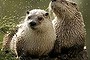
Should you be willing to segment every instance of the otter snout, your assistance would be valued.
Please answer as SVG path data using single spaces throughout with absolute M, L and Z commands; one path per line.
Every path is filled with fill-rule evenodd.
M 31 27 L 32 26 L 36 26 L 36 22 L 33 21 L 29 23 Z
M 31 29 L 36 29 L 37 23 L 36 21 L 33 21 L 29 22 L 29 24 L 30 28 L 31 26 Z

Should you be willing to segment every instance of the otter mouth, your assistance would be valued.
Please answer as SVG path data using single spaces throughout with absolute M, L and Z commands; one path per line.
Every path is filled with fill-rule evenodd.
M 36 26 L 31 26 L 30 25 L 31 29 L 36 30 L 37 29 Z

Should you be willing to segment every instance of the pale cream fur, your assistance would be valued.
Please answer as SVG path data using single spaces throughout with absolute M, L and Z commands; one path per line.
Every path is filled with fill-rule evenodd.
M 43 14 L 47 13 L 46 12 L 46 11 L 38 9 L 33 9 L 35 10 L 31 10 L 29 15 L 27 15 L 26 16 L 24 23 L 20 24 L 21 26 L 18 30 L 18 32 L 14 35 L 10 44 L 11 44 L 10 47 L 13 52 L 17 55 L 17 46 L 16 48 L 17 42 L 22 41 L 24 41 L 23 45 L 21 42 L 20 47 L 23 46 L 23 48 L 21 48 L 25 51 L 28 51 L 29 53 L 34 55 L 37 54 L 40 56 L 42 55 L 46 55 L 48 53 L 53 49 L 55 40 L 56 40 L 56 36 L 54 27 L 53 26 L 52 22 L 49 17 L 47 18 L 42 15 Z M 44 20 L 45 21 L 41 22 L 42 23 L 34 28 L 38 28 L 35 30 L 31 29 L 28 25 L 29 20 L 28 22 L 27 19 L 27 18 L 30 14 L 31 16 L 32 14 L 43 16 Z M 21 36 L 23 39 L 20 39 Z

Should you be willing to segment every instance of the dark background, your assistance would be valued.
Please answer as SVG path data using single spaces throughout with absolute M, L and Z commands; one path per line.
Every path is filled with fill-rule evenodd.
M 9 28 L 16 26 L 17 23 L 21 20 L 23 16 L 25 16 L 27 10 L 36 9 L 38 8 L 43 9 L 47 9 L 48 7 L 48 3 L 49 5 L 50 0 L 0 0 L 0 47 L 2 44 L 3 33 L 4 34 L 3 32 L 5 32 L 9 30 L 11 29 Z M 90 45 L 89 47 L 90 43 L 90 0 L 73 0 L 78 3 L 81 13 L 82 12 L 86 27 L 85 27 L 87 31 L 86 42 L 88 52 L 89 58 L 89 60 L 90 60 Z

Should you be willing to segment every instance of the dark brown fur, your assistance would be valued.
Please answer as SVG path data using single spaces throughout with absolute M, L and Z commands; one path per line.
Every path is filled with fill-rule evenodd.
M 51 54 L 52 56 L 52 53 L 56 56 L 60 55 L 58 56 L 60 56 L 59 59 L 55 59 L 58 60 L 87 60 L 87 54 L 86 50 L 84 50 L 85 43 L 86 31 L 84 27 L 85 27 L 84 24 L 83 18 L 80 12 L 76 3 L 71 2 L 63 0 L 57 0 L 53 2 L 51 2 L 51 6 L 52 10 L 55 14 L 57 18 L 58 19 L 54 19 L 58 22 L 55 23 L 55 26 L 57 38 L 55 45 L 55 46 Z

